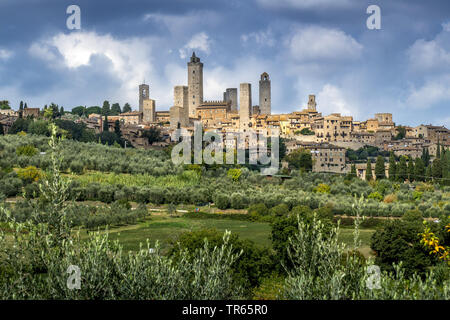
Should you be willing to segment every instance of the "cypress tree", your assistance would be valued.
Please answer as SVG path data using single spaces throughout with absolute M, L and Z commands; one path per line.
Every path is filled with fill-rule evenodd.
M 105 119 L 103 123 L 103 130 L 104 132 L 108 132 L 109 130 L 108 120 L 107 115 L 105 115 Z
M 443 177 L 442 183 L 447 186 L 449 186 L 450 184 L 450 153 L 447 149 L 445 152 L 445 157 L 442 163 L 442 179 Z
M 440 146 L 440 142 L 438 138 L 437 144 L 436 157 L 436 159 L 440 158 L 441 154 Z
M 389 162 L 389 169 L 388 173 L 389 177 L 389 180 L 394 181 L 397 179 L 396 174 L 396 165 L 395 156 L 393 152 L 390 153 Z
M 351 166 L 350 178 L 355 178 L 357 177 L 356 166 L 357 165 L 353 164 Z
M 415 180 L 420 181 L 424 181 L 425 172 L 425 168 L 423 160 L 420 158 L 416 158 L 415 162 L 414 171 Z
M 402 156 L 400 159 L 399 166 L 398 164 L 397 174 L 399 181 L 404 182 L 408 177 L 407 165 L 406 161 L 406 157 Z
M 425 151 L 424 161 L 424 165 L 427 167 L 429 166 L 430 162 L 430 157 L 429 150 L 427 147 Z
M 111 110 L 110 109 L 110 105 L 109 101 L 105 100 L 102 107 L 102 114 L 105 116 L 109 115 Z
M 371 164 L 371 160 L 369 158 L 367 161 L 366 173 L 365 176 L 366 181 L 369 181 L 373 179 L 372 168 Z
M 426 181 L 431 181 L 432 179 L 432 166 L 431 164 L 427 166 L 426 171 Z
M 375 175 L 377 180 L 380 179 L 385 179 L 385 164 L 384 159 L 380 154 L 377 158 L 375 168 Z
M 120 127 L 120 122 L 121 121 L 117 120 L 115 122 L 114 130 L 118 138 L 120 138 L 122 135 Z
M 414 166 L 413 159 L 410 157 L 409 156 L 408 163 L 408 175 L 409 181 L 413 181 L 415 180 L 414 173 Z
M 432 175 L 433 179 L 440 180 L 438 179 L 442 178 L 442 166 L 441 159 L 439 158 L 437 158 L 433 161 L 432 166 Z

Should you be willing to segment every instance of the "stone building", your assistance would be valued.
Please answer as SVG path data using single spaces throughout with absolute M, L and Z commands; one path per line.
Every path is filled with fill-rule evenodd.
M 238 101 L 237 88 L 227 88 L 225 92 L 224 93 L 224 101 L 226 102 L 230 102 L 231 106 L 231 112 L 237 112 L 238 110 Z
M 170 111 L 156 111 L 156 122 L 157 122 L 161 124 L 169 124 L 170 122 Z
M 143 112 L 144 106 L 144 101 L 148 99 L 149 99 L 149 85 L 148 85 L 144 83 L 144 84 L 139 85 L 139 112 Z
M 318 142 L 333 142 L 340 141 L 347 142 L 351 141 L 352 123 L 354 119 L 350 116 L 342 116 L 338 112 L 324 117 L 315 118 L 311 128 L 315 132 Z
M 170 128 L 175 129 L 189 126 L 189 103 L 190 99 L 188 98 L 189 92 L 189 88 L 186 86 L 174 86 L 174 105 L 170 109 Z
M 239 110 L 240 122 L 240 127 L 241 129 L 245 129 L 249 127 L 250 120 L 251 114 L 252 101 L 251 92 L 251 84 L 249 83 L 241 83 L 240 86 L 240 106 Z
M 38 118 L 40 115 L 40 109 L 38 108 L 24 108 L 23 111 L 23 118 L 30 117 Z
M 271 82 L 268 73 L 265 72 L 261 74 L 261 75 L 259 83 L 259 106 L 260 114 L 266 114 L 270 115 L 271 113 Z
M 188 65 L 188 93 L 189 117 L 195 117 L 196 113 L 196 108 L 203 103 L 203 63 L 200 62 L 200 58 L 196 57 L 195 52 L 193 52 L 190 61 L 187 65 Z
M 0 112 L 0 124 L 2 125 L 3 129 L 3 134 L 7 134 L 9 130 L 14 123 L 18 118 L 18 116 L 14 115 L 9 115 L 1 114 Z
M 315 95 L 309 95 L 308 100 L 308 105 L 307 109 L 308 111 L 312 111 L 316 112 L 316 108 L 317 104 L 315 99 Z
M 117 119 L 118 120 L 124 125 L 137 125 L 142 123 L 143 121 L 143 113 L 136 111 L 131 111 L 133 112 L 121 113 L 120 115 L 114 116 L 108 116 L 108 122 L 114 123 Z M 103 122 L 105 118 L 103 115 L 101 118 Z
M 18 116 L 18 115 L 17 111 L 16 111 L 12 109 L 0 109 L 0 115 L 13 116 Z
M 155 100 L 150 99 L 146 99 L 144 100 L 143 101 L 143 122 L 146 123 L 152 123 L 156 122 L 156 104 Z
M 438 141 L 443 142 L 445 143 L 450 142 L 450 130 L 446 128 L 443 126 L 421 125 L 419 126 L 414 128 L 414 136 L 418 137 L 422 137 L 426 139 L 431 141 L 433 143 L 437 143 Z
M 349 171 L 346 164 L 346 160 L 345 156 L 346 150 L 345 148 L 326 143 L 311 146 L 310 148 L 313 160 L 313 172 L 318 172 L 347 173 Z
M 197 118 L 201 120 L 204 128 L 218 127 L 224 124 L 228 120 L 228 114 L 230 114 L 231 104 L 230 100 L 226 102 L 218 101 L 206 101 L 198 107 L 196 113 Z
M 300 149 L 304 149 L 310 151 L 313 161 L 313 172 L 346 173 L 350 170 L 346 163 L 346 156 L 345 158 L 346 149 L 342 147 L 337 146 L 327 143 L 305 142 L 295 140 L 291 140 L 286 143 L 286 150 L 288 154 L 296 150 Z

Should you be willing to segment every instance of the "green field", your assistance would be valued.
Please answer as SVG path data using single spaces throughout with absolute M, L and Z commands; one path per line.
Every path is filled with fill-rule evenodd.
M 233 233 L 238 234 L 240 238 L 254 241 L 257 245 L 271 247 L 270 237 L 271 229 L 270 224 L 265 223 L 223 219 L 198 219 L 164 216 L 153 216 L 150 220 L 134 225 L 114 228 L 110 229 L 110 239 L 114 240 L 118 239 L 126 251 L 131 250 L 137 250 L 139 247 L 139 243 L 146 245 L 147 238 L 153 246 L 155 241 L 159 241 L 160 245 L 163 250 L 168 248 L 172 240 L 175 240 L 181 233 L 206 228 L 214 228 L 222 232 L 229 230 Z M 361 252 L 368 257 L 370 250 L 369 245 L 371 236 L 375 230 L 367 229 L 359 230 L 362 243 Z M 348 245 L 353 245 L 353 229 L 346 229 L 342 228 L 340 231 L 339 239 Z

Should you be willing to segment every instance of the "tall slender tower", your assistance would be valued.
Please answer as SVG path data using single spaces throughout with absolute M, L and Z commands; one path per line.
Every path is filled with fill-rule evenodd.
M 271 113 L 271 82 L 268 73 L 265 72 L 261 74 L 261 78 L 259 82 L 259 102 L 260 114 L 265 114 L 270 115 Z
M 227 88 L 225 93 L 224 94 L 226 98 L 225 101 L 227 101 L 231 102 L 231 111 L 233 112 L 237 112 L 237 88 Z
M 248 125 L 250 121 L 251 111 L 252 106 L 251 97 L 251 84 L 249 83 L 241 83 L 240 86 L 240 106 L 239 110 L 240 122 L 240 127 L 241 129 L 248 128 Z
M 144 106 L 144 100 L 150 99 L 149 98 L 149 85 L 148 85 L 144 83 L 144 84 L 139 85 L 139 112 L 143 112 Z
M 199 105 L 203 103 L 203 63 L 200 62 L 200 58 L 196 57 L 196 56 L 194 51 L 191 57 L 190 62 L 188 62 L 188 92 L 189 116 L 195 117 L 196 113 L 196 109 Z
M 315 95 L 309 95 L 308 104 L 308 110 L 315 111 L 316 111 L 316 104 L 317 106 L 315 99 Z

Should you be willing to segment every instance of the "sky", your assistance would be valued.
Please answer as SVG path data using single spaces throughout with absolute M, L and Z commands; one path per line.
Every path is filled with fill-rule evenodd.
M 450 126 L 450 1 L 446 0 L 205 0 L 70 0 L 0 0 L 0 100 L 9 100 L 15 110 L 23 99 L 31 107 L 42 107 L 53 102 L 68 110 L 79 105 L 102 105 L 104 100 L 123 105 L 127 101 L 135 110 L 138 104 L 138 85 L 145 81 L 150 87 L 150 98 L 155 99 L 157 110 L 168 110 L 173 104 L 173 85 L 187 85 L 187 63 L 193 50 L 204 64 L 204 100 L 222 100 L 225 88 L 239 88 L 240 82 L 252 83 L 252 103 L 258 105 L 258 85 L 261 73 L 269 72 L 272 88 L 272 113 L 287 113 L 301 110 L 306 106 L 309 94 L 316 94 L 318 111 L 324 114 L 339 113 L 363 120 L 373 117 L 374 113 L 391 112 L 397 124 L 410 125 L 429 124 Z M 381 11 L 381 30 L 370 30 L 366 24 L 369 5 L 378 5 Z M 65 12 L 71 4 L 80 7 L 81 30 L 68 30 L 66 21 L 72 15 Z

